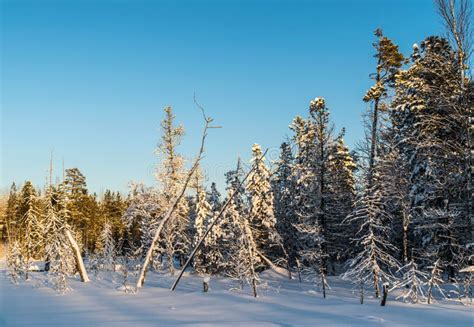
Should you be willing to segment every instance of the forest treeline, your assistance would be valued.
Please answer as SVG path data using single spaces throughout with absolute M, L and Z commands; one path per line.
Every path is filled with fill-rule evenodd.
M 114 267 L 119 260 L 128 270 L 131 262 L 140 263 L 149 249 L 154 246 L 150 269 L 174 271 L 182 267 L 196 245 L 200 245 L 191 263 L 193 270 L 198 274 L 230 276 L 244 285 L 249 282 L 256 296 L 259 271 L 277 266 L 286 268 L 290 276 L 311 279 L 326 292 L 328 275 L 340 275 L 359 286 L 362 302 L 365 286 L 381 296 L 383 286 L 403 288 L 405 297 L 415 302 L 421 300 L 433 301 L 434 294 L 444 294 L 442 284 L 448 281 L 457 285 L 459 297 L 471 297 L 471 276 L 460 270 L 473 264 L 472 178 L 474 85 L 468 65 L 472 38 L 469 27 L 471 11 L 468 1 L 455 2 L 439 0 L 436 5 L 446 25 L 446 37 L 430 36 L 413 46 L 412 53 L 405 55 L 399 52 L 399 47 L 378 28 L 374 34 L 373 86 L 360 99 L 369 104 L 364 115 L 365 137 L 352 152 L 344 143 L 345 129 L 335 130 L 326 100 L 320 96 L 312 100 L 304 115 L 298 116 L 290 123 L 291 137 L 281 144 L 280 157 L 270 167 L 260 146 L 256 144 L 251 148 L 252 160 L 245 166 L 239 159 L 235 168 L 225 174 L 226 186 L 225 194 L 220 194 L 214 183 L 208 184 L 203 170 L 198 167 L 191 174 L 185 159 L 179 152 L 179 145 L 184 135 L 184 128 L 177 124 L 171 107 L 165 108 L 158 148 L 159 166 L 156 172 L 157 186 L 151 187 L 134 182 L 126 195 L 107 190 L 100 198 L 88 191 L 85 177 L 77 168 L 65 169 L 61 183 L 51 182 L 40 190 L 28 181 L 18 188 L 13 183 L 5 206 L 3 238 L 8 241 L 9 261 L 15 278 L 27 273 L 30 260 L 45 260 L 57 284 L 64 288 L 66 276 L 74 272 L 74 264 L 65 259 L 70 251 L 62 236 L 62 229 L 72 231 L 90 268 L 99 270 Z M 155 232 L 177 198 L 176 208 L 161 231 L 158 242 L 153 242 Z M 178 197 L 187 177 L 191 177 L 185 197 Z

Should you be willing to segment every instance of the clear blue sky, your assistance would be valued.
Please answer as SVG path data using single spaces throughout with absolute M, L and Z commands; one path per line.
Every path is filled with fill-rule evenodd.
M 442 33 L 442 26 L 431 0 L 312 1 L 11 1 L 1 0 L 1 163 L 0 188 L 4 189 L 12 183 L 31 179 L 37 186 L 44 183 L 51 149 L 54 153 L 58 176 L 63 158 L 66 167 L 78 167 L 86 176 L 90 190 L 100 192 L 105 188 L 126 191 L 130 179 L 153 184 L 153 169 L 158 164 L 154 149 L 159 138 L 159 125 L 165 106 L 172 105 L 178 121 L 186 127 L 186 137 L 179 151 L 189 158 L 196 152 L 201 128 L 200 115 L 193 103 L 193 94 L 223 129 L 210 131 L 204 166 L 210 179 L 223 186 L 223 173 L 233 167 L 238 155 L 248 160 L 251 146 L 255 141 L 264 147 L 277 148 L 287 135 L 291 135 L 288 125 L 296 115 L 306 115 L 309 100 L 317 96 L 325 97 L 337 129 L 347 127 L 347 144 L 352 147 L 362 136 L 361 115 L 366 105 L 360 100 L 371 83 L 367 75 L 374 71 L 373 32 L 378 26 L 399 45 L 404 54 L 410 54 L 412 45 L 429 35 Z

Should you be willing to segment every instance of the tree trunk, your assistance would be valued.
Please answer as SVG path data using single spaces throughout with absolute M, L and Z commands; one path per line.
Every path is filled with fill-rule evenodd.
M 321 275 L 321 279 L 323 292 L 323 297 L 325 300 L 326 296 L 326 284 L 325 280 L 324 275 Z
M 297 269 L 298 276 L 300 284 L 302 282 L 301 273 L 300 263 L 298 259 L 296 259 Z
M 210 279 L 209 277 L 205 277 L 203 280 L 203 292 L 208 292 L 209 288 L 209 283 Z
M 369 159 L 368 183 L 368 190 L 372 189 L 374 168 L 375 162 L 375 158 L 377 154 L 377 141 L 378 123 L 378 119 L 379 103 L 380 99 L 378 96 L 374 101 L 374 106 L 372 119 L 371 134 L 371 141 Z M 381 59 L 379 55 L 379 57 L 377 66 L 376 83 L 377 85 L 381 79 L 381 74 L 380 69 Z
M 81 255 L 80 250 L 77 244 L 70 231 L 66 229 L 66 235 L 73 250 L 74 255 L 77 269 L 79 272 L 81 279 L 82 282 L 88 282 L 90 281 L 87 274 Z
M 253 293 L 254 297 L 257 297 L 258 296 L 257 292 L 256 279 L 254 278 L 252 278 L 252 285 Z
M 383 286 L 383 295 L 381 303 L 381 306 L 385 306 L 388 294 L 388 287 L 385 283 Z
M 27 280 L 29 279 L 29 275 L 30 257 L 31 246 L 30 227 L 30 223 L 28 223 L 27 230 L 27 239 L 26 260 L 25 264 L 26 268 L 25 275 L 25 280 Z
M 375 272 L 373 272 L 373 280 L 374 284 L 375 296 L 377 298 L 379 298 L 380 292 L 378 278 L 378 274 Z
M 427 304 L 431 304 L 432 295 L 433 283 L 430 283 L 430 284 L 427 297 Z

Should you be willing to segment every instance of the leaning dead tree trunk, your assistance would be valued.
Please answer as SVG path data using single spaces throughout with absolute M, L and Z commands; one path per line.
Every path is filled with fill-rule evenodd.
M 202 235 L 197 244 L 191 253 L 172 286 L 170 290 L 174 291 L 181 278 L 184 273 L 185 269 L 188 267 L 196 253 L 202 244 L 204 240 L 210 232 L 217 222 L 223 215 L 223 214 L 231 202 L 237 192 L 242 186 L 246 181 L 254 169 L 252 167 L 244 177 L 237 187 L 235 189 L 221 208 L 215 218 L 211 223 L 204 234 Z M 265 156 L 268 150 L 268 148 L 262 155 L 261 159 Z
M 202 136 L 200 148 L 197 156 L 192 167 L 188 173 L 185 181 L 178 195 L 174 201 L 166 214 L 161 221 L 156 231 L 146 255 L 137 281 L 136 288 L 141 288 L 144 284 L 146 273 L 152 257 L 154 249 L 159 239 L 162 230 L 165 224 L 172 218 L 173 214 L 186 191 L 187 187 L 203 156 L 204 151 L 204 147 L 208 129 L 213 128 L 220 128 L 216 126 L 210 126 L 210 124 L 213 120 L 205 115 L 204 109 L 197 104 L 196 99 L 195 101 L 196 105 L 201 109 L 203 117 L 205 121 L 205 125 Z
M 279 267 L 276 265 L 261 252 L 257 250 L 256 253 L 270 268 L 271 269 L 275 271 L 276 273 L 281 274 L 281 272 L 277 269 L 281 267 Z M 287 276 L 291 279 L 291 274 L 290 272 Z
M 77 243 L 69 230 L 66 230 L 65 234 L 72 248 L 74 255 L 76 265 L 80 275 L 82 283 L 83 282 L 88 282 L 90 281 L 87 274 L 82 258 L 79 247 Z

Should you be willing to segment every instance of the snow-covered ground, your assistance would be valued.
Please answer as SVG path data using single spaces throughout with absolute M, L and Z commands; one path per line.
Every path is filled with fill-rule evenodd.
M 387 307 L 380 307 L 379 302 L 368 295 L 364 305 L 358 304 L 358 294 L 352 290 L 351 285 L 336 278 L 330 278 L 331 288 L 326 299 L 308 283 L 300 283 L 296 280 L 290 280 L 270 270 L 262 274 L 262 281 L 268 285 L 260 287 L 260 297 L 253 298 L 248 288 L 243 291 L 230 290 L 238 285 L 229 280 L 211 278 L 211 290 L 207 293 L 202 293 L 202 278 L 194 275 L 184 275 L 175 293 L 168 290 L 173 280 L 170 276 L 151 272 L 147 276 L 145 287 L 136 294 L 126 293 L 120 289 L 120 283 L 113 283 L 109 274 L 98 280 L 91 275 L 91 283 L 84 284 L 76 280 L 71 280 L 70 285 L 72 289 L 63 295 L 59 295 L 46 285 L 44 273 L 38 272 L 31 273 L 32 279 L 17 286 L 11 284 L 3 269 L 0 273 L 0 326 L 166 326 L 175 325 L 200 326 L 381 326 L 473 326 L 474 318 L 472 307 L 456 303 L 416 304 L 406 304 L 394 299 L 394 294 L 390 295 Z

